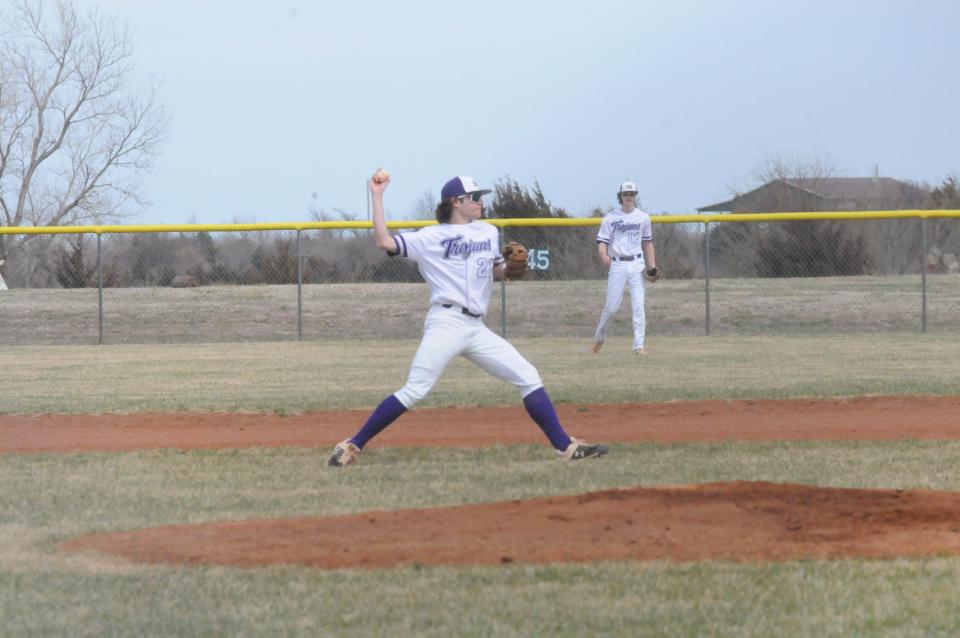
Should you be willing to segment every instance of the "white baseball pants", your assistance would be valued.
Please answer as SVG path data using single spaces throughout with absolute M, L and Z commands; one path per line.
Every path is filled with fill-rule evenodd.
M 612 261 L 608 276 L 607 296 L 596 331 L 594 339 L 597 343 L 605 341 L 607 328 L 609 321 L 619 308 L 622 302 L 625 287 L 629 286 L 632 309 L 632 319 L 634 336 L 632 348 L 636 350 L 645 346 L 645 266 L 643 258 L 639 258 L 629 262 L 619 261 Z
M 406 385 L 393 395 L 408 409 L 426 396 L 439 379 L 445 368 L 454 357 L 461 356 L 474 363 L 492 375 L 516 386 L 523 398 L 543 385 L 537 369 L 521 355 L 513 345 L 487 328 L 481 319 L 463 314 L 459 307 L 446 308 L 434 304 L 425 318 L 423 338 L 412 363 Z

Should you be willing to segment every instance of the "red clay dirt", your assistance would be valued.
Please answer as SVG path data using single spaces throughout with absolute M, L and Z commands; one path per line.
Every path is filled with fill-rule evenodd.
M 323 568 L 379 568 L 412 565 L 476 565 L 669 559 L 674 561 L 829 559 L 852 557 L 887 558 L 960 554 L 960 493 L 823 488 L 762 482 L 729 482 L 697 485 L 609 490 L 581 495 L 429 509 L 366 512 L 345 516 L 254 520 L 156 528 L 89 535 L 64 544 L 67 551 L 96 550 L 140 562 L 255 567 L 288 563 Z
M 253 566 L 292 564 L 329 568 L 376 568 L 415 564 L 432 565 L 574 562 L 610 560 L 775 560 L 860 557 L 883 558 L 960 554 L 960 494 L 926 491 L 860 490 L 755 482 L 732 482 L 697 485 L 632 488 L 561 497 L 417 510 L 377 511 L 344 516 L 254 520 L 154 528 L 83 536 L 62 545 L 68 551 L 97 550 L 144 562 Z M 562 420 L 573 434 L 597 442 L 705 442 L 710 441 L 960 439 L 960 397 L 866 397 L 845 400 L 717 401 L 673 403 L 557 406 Z M 0 453 L 66 452 L 174 447 L 182 449 L 263 446 L 327 447 L 351 434 L 367 415 L 366 410 L 295 415 L 178 413 L 32 416 L 0 415 Z M 520 406 L 499 408 L 421 409 L 405 415 L 364 451 L 366 456 L 380 446 L 480 446 L 544 441 Z M 592 464 L 614 461 L 612 457 L 581 462 L 588 473 Z
M 949 439 L 960 439 L 960 396 L 905 396 L 840 399 L 750 400 L 733 401 L 721 400 L 635 404 L 563 404 L 556 406 L 561 421 L 572 435 L 592 441 L 677 443 L 722 441 Z M 199 412 L 74 415 L 0 415 L 0 453 L 120 451 L 170 447 L 181 449 L 302 446 L 307 447 L 331 447 L 356 431 L 369 414 L 368 410 L 320 411 L 287 416 L 264 413 L 207 413 Z M 503 407 L 434 409 L 415 409 L 404 415 L 366 447 L 480 447 L 497 444 L 545 443 L 544 437 L 520 405 Z

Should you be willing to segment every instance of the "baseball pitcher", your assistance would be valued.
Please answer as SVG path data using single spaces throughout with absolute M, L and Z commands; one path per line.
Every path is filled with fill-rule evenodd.
M 381 402 L 356 434 L 336 445 L 327 465 L 338 467 L 354 462 L 366 443 L 427 395 L 452 359 L 461 356 L 517 388 L 528 413 L 544 433 L 562 461 L 602 456 L 608 447 L 590 444 L 569 436 L 564 430 L 536 369 L 507 341 L 487 328 L 484 323 L 494 279 L 519 279 L 526 273 L 526 250 L 514 243 L 500 248 L 498 228 L 481 220 L 483 208 L 482 197 L 492 191 L 479 187 L 471 177 L 456 176 L 443 186 L 436 214 L 439 224 L 416 231 L 391 235 L 386 226 L 382 194 L 390 183 L 390 176 L 380 168 L 371 179 L 369 185 L 372 196 L 374 238 L 377 246 L 391 256 L 400 256 L 416 263 L 430 290 L 430 308 L 426 315 L 422 339 L 411 366 L 406 384 Z

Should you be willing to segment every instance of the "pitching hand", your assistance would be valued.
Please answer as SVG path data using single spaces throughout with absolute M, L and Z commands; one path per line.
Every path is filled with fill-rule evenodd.
M 384 169 L 380 168 L 372 175 L 369 181 L 369 186 L 372 194 L 382 194 L 390 182 L 390 174 Z

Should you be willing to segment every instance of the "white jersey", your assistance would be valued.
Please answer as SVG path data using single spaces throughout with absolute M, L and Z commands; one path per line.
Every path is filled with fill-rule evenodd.
M 421 274 L 430 287 L 430 303 L 435 304 L 455 304 L 477 315 L 486 315 L 491 292 L 493 268 L 504 261 L 499 248 L 499 232 L 493 225 L 479 220 L 466 224 L 441 224 L 426 227 L 417 231 L 393 235 L 398 249 L 394 252 L 417 263 Z
M 625 213 L 621 210 L 616 210 L 609 213 L 602 220 L 597 236 L 597 242 L 607 244 L 607 252 L 608 256 L 617 258 L 642 256 L 642 241 L 653 241 L 651 218 L 647 213 L 637 208 L 629 213 Z

